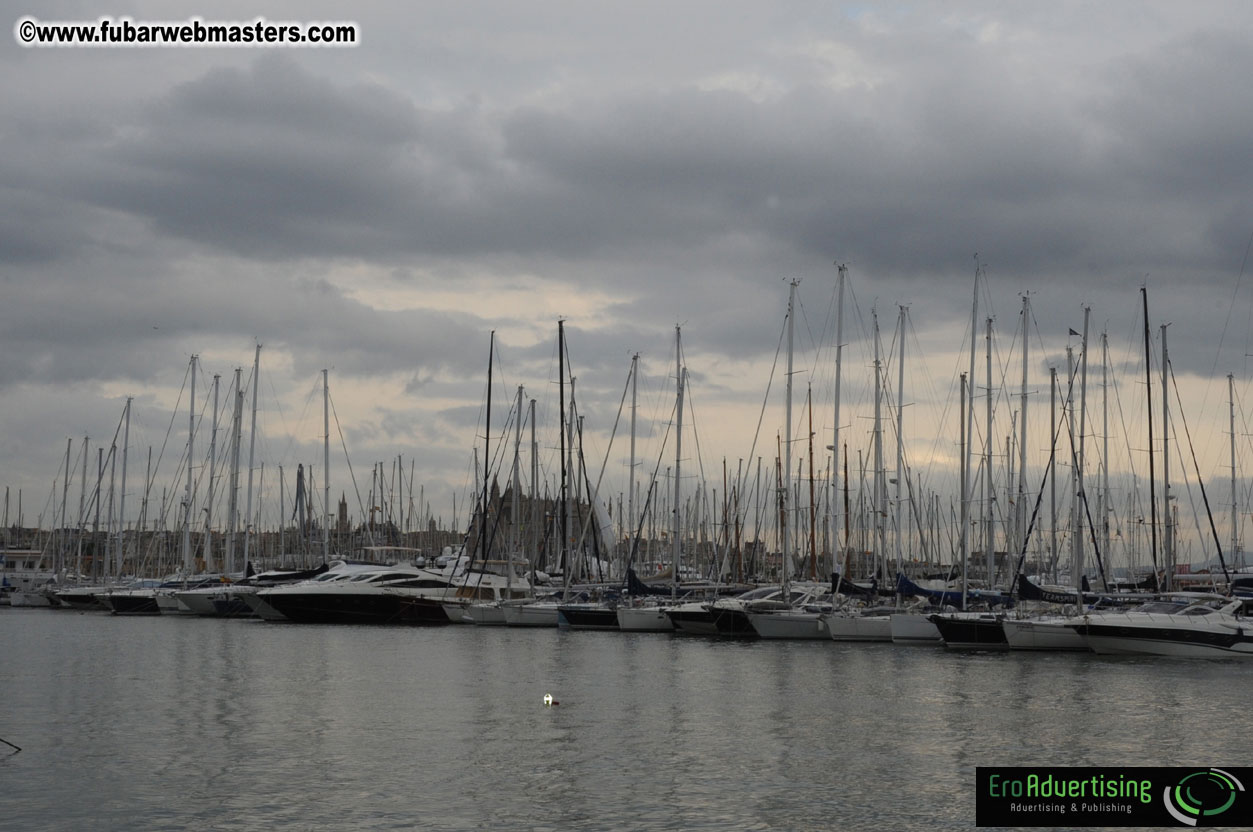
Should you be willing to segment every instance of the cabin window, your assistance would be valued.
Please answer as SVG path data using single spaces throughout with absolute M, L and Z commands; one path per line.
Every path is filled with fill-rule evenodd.
M 474 600 L 494 600 L 494 595 L 491 587 L 486 587 L 463 585 L 457 589 L 455 596 L 458 598 Z

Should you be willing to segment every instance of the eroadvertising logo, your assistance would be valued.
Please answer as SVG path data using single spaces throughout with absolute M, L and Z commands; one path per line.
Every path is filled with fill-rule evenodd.
M 1253 767 L 977 767 L 976 772 L 976 826 L 1002 826 L 1213 827 L 1253 827 L 1253 804 L 1242 785 L 1253 776 Z
M 1163 791 L 1163 801 L 1167 810 L 1180 823 L 1190 826 L 1219 824 L 1198 822 L 1223 815 L 1235 807 L 1238 795 L 1246 790 L 1241 781 L 1229 771 L 1215 768 L 1197 771 L 1183 777 L 1173 789 L 1168 786 Z M 1245 815 L 1249 814 L 1246 806 Z

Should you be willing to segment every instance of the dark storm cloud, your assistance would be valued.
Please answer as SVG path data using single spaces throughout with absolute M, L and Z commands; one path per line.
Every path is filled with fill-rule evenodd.
M 158 230 L 247 257 L 389 260 L 415 254 L 436 257 L 519 255 L 565 263 L 629 258 L 645 248 L 674 253 L 752 237 L 758 256 L 787 250 L 814 263 L 828 261 L 833 252 L 885 275 L 938 274 L 965 268 L 971 251 L 995 245 L 1003 272 L 1080 274 L 1125 261 L 1129 238 L 1142 263 L 1195 257 L 1238 234 L 1249 173 L 1240 163 L 1253 117 L 1249 89 L 1236 81 L 1253 62 L 1235 34 L 1205 33 L 1167 44 L 1179 67 L 1154 53 L 1094 67 L 1090 90 L 1032 90 L 1037 77 L 994 71 L 999 54 L 957 37 L 929 45 L 935 71 L 875 86 L 836 90 L 809 82 L 763 101 L 732 91 L 687 88 L 626 94 L 559 107 L 425 109 L 377 83 L 333 83 L 284 58 L 263 58 L 245 69 L 218 69 L 175 88 L 111 137 L 65 187 L 91 202 L 146 218 Z M 31 239 L 25 257 L 48 256 L 49 247 Z M 597 274 L 584 271 L 578 282 L 597 282 Z M 674 277 L 640 278 L 649 286 Z
M 643 245 L 678 251 L 745 234 L 758 238 L 761 250 L 789 248 L 825 261 L 833 251 L 887 274 L 939 272 L 959 266 L 984 242 L 1001 251 L 1000 269 L 1016 273 L 1079 272 L 1123 262 L 1129 235 L 1143 263 L 1195 257 L 1215 233 L 1230 240 L 1249 173 L 1238 164 L 1251 113 L 1248 91 L 1227 81 L 1248 58 L 1233 50 L 1233 39 L 1212 35 L 1205 47 L 1178 45 L 1191 62 L 1160 93 L 1197 99 L 1190 107 L 1217 110 L 1195 119 L 1163 119 L 1142 75 L 1106 109 L 1085 98 L 1063 110 L 1037 109 L 1011 76 L 996 82 L 959 63 L 919 86 L 875 93 L 889 105 L 877 113 L 865 92 L 837 92 L 811 85 L 762 103 L 735 92 L 689 90 L 629 96 L 561 111 L 522 106 L 506 111 L 425 111 L 379 86 L 339 87 L 280 59 L 265 59 L 246 71 L 220 70 L 176 89 L 108 151 L 118 164 L 83 188 L 92 201 L 148 217 L 156 228 L 246 256 L 387 259 L 414 253 L 436 256 L 514 254 L 581 262 L 597 254 L 625 257 Z M 1184 125 L 1212 123 L 1217 115 L 1225 130 L 1213 140 Z M 1165 222 L 1178 230 L 1166 237 L 1152 230 Z M 1164 198 L 1160 206 L 1138 202 L 1144 194 Z M 1104 143 L 1087 137 L 1093 130 L 1112 137 Z M 1223 200 L 1217 220 L 1209 209 L 1214 199 Z
M 813 341 L 830 344 L 835 260 L 849 264 L 853 281 L 846 321 L 846 391 L 865 375 L 868 308 L 907 303 L 919 331 L 952 330 L 928 342 L 961 351 L 977 251 L 989 277 L 979 316 L 995 314 L 998 338 L 1013 333 L 1018 293 L 1028 290 L 1050 356 L 1089 303 L 1125 352 L 1135 333 L 1139 284 L 1149 282 L 1151 314 L 1170 320 L 1176 366 L 1210 374 L 1220 323 L 1228 358 L 1250 351 L 1242 332 L 1253 304 L 1234 286 L 1249 235 L 1253 112 L 1247 14 L 1237 7 L 1109 6 L 1077 12 L 922 3 L 903 6 L 748 8 L 748 18 L 704 6 L 660 28 L 642 15 L 543 6 L 523 12 L 424 10 L 422 27 L 365 9 L 368 47 L 266 54 L 201 50 L 41 50 L 3 57 L 19 80 L 3 94 L 8 115 L 0 129 L 0 387 L 36 410 L 57 385 L 131 381 L 169 388 L 193 351 L 249 354 L 253 338 L 291 357 L 295 387 L 331 366 L 333 391 L 382 385 L 408 400 L 365 415 L 347 433 L 366 455 L 386 459 L 388 438 L 419 436 L 428 456 L 471 443 L 482 412 L 488 331 L 504 329 L 492 423 L 501 425 L 513 384 L 524 383 L 542 411 L 555 412 L 555 316 L 567 314 L 572 364 L 590 431 L 609 430 L 632 354 L 641 351 L 654 398 L 672 397 L 673 324 L 681 324 L 697 404 L 757 409 L 758 371 L 778 347 L 789 278 L 802 278 L 799 344 L 812 364 Z M 412 308 L 427 290 L 464 298 L 457 312 L 388 308 L 389 291 Z M 26 444 L 45 445 L 64 421 L 20 422 Z M 544 302 L 514 310 L 494 295 L 533 286 Z M 98 406 L 114 422 L 116 388 Z
M 68 250 L 82 247 L 89 240 L 83 228 L 88 219 L 87 213 L 78 206 L 67 205 L 54 197 L 22 188 L 0 186 L 0 215 L 6 219 L 0 225 L 0 264 L 7 266 L 24 266 L 53 260 Z
M 40 281 L 26 282 L 9 289 L 10 302 L 20 304 L 24 314 L 13 317 L 0 334 L 0 388 L 27 379 L 47 384 L 110 379 L 142 380 L 164 375 L 194 352 L 244 346 L 256 339 L 271 349 L 290 350 L 295 376 L 311 376 L 323 367 L 354 376 L 379 376 L 397 372 L 419 375 L 452 371 L 463 373 L 476 369 L 467 347 L 483 325 L 470 315 L 426 310 L 391 311 L 376 309 L 349 297 L 324 280 L 295 277 L 280 268 L 240 269 L 224 262 L 221 270 L 171 275 L 113 275 L 107 280 L 86 280 L 50 271 Z M 66 303 L 66 293 L 71 294 L 91 302 Z

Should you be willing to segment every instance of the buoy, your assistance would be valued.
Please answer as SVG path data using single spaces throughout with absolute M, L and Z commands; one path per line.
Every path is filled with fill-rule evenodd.
M 555 706 L 559 705 L 559 702 L 555 700 L 550 693 L 544 695 L 544 705 L 547 707 Z

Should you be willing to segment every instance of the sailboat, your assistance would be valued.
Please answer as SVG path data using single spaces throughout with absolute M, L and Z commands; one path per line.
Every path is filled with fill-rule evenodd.
M 672 632 L 677 628 L 668 611 L 677 604 L 682 555 L 681 551 L 682 541 L 681 513 L 676 509 L 672 517 L 671 543 L 672 547 L 670 604 L 658 601 L 653 589 L 638 579 L 633 569 L 628 568 L 628 593 L 634 596 L 633 601 L 620 603 L 615 610 L 619 630 L 633 632 Z M 685 373 L 682 367 L 681 328 L 675 326 L 676 408 L 676 436 L 674 472 L 674 499 L 676 507 L 680 504 L 680 476 Z M 633 359 L 632 380 L 631 445 L 630 477 L 631 513 L 629 520 L 632 540 L 631 555 L 635 556 L 638 540 L 638 531 L 635 526 L 634 509 L 635 430 L 636 408 L 636 372 L 639 358 L 637 354 Z
M 854 606 L 850 600 L 842 607 L 835 609 L 825 617 L 826 630 L 834 641 L 891 641 L 891 609 L 884 609 L 876 606 L 864 607 Z M 874 460 L 875 549 L 881 564 L 886 562 L 885 540 L 882 519 L 885 513 L 884 506 L 886 502 L 882 471 L 882 431 L 881 427 L 882 383 L 878 319 L 875 313 L 873 338 L 874 344 Z
M 822 607 L 824 587 L 813 585 L 792 587 L 790 581 L 791 559 L 791 541 L 787 502 L 791 496 L 791 454 L 793 353 L 796 281 L 791 281 L 787 314 L 788 338 L 786 389 L 784 460 L 782 464 L 783 482 L 779 493 L 782 504 L 780 515 L 784 519 L 780 529 L 782 540 L 781 566 L 783 583 L 778 593 L 756 600 L 736 600 L 717 602 L 722 608 L 715 622 L 722 634 L 751 635 L 773 639 L 826 639 L 829 633 L 823 612 L 830 610 L 831 593 L 826 594 L 826 607 Z

